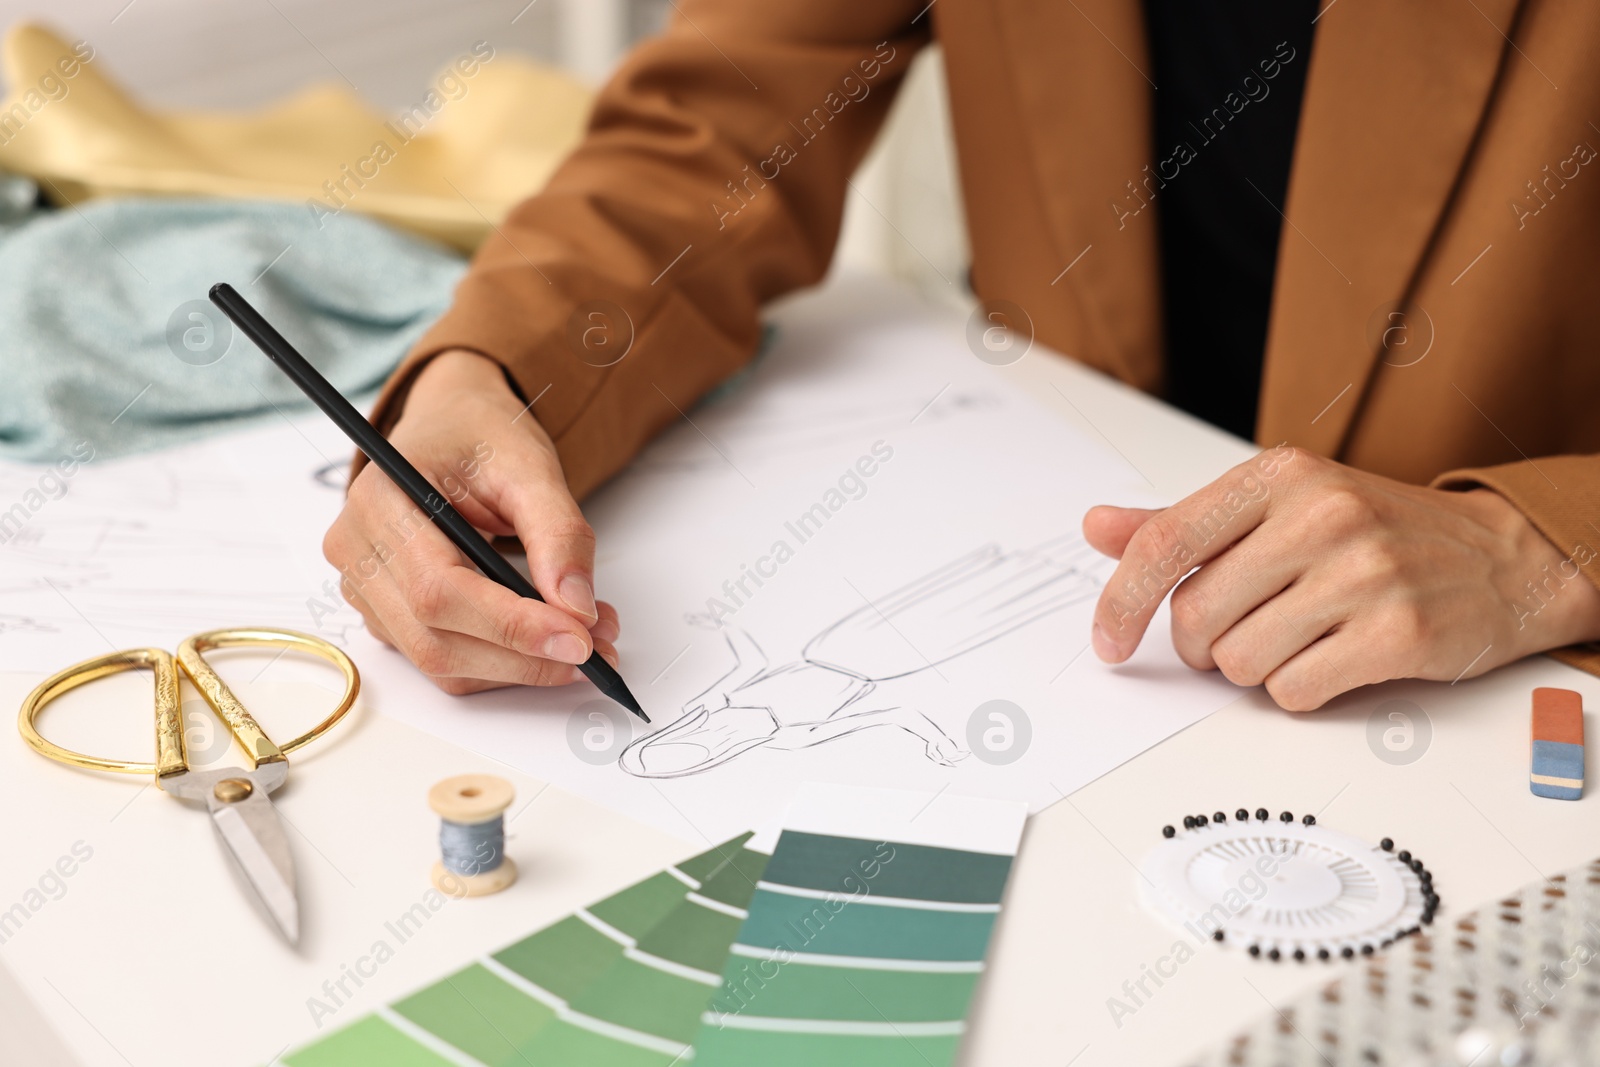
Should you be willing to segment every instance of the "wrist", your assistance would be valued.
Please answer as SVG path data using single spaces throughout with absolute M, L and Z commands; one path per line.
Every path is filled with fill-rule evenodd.
M 479 390 L 496 387 L 511 392 L 500 364 L 487 356 L 464 349 L 455 349 L 442 352 L 428 360 L 418 372 L 412 386 L 412 393 L 456 389 Z
M 434 425 L 442 419 L 464 425 L 478 422 L 497 413 L 504 413 L 508 420 L 521 413 L 524 407 L 499 363 L 483 355 L 466 350 L 448 350 L 429 359 L 419 370 L 408 391 L 398 424 L 416 423 Z
M 1571 645 L 1600 640 L 1600 590 L 1582 569 L 1582 558 L 1576 558 L 1545 536 L 1523 513 L 1501 495 L 1487 488 L 1469 491 L 1491 517 L 1490 521 L 1508 555 L 1511 605 L 1515 617 L 1514 636 L 1522 646 L 1520 655 L 1529 655 Z

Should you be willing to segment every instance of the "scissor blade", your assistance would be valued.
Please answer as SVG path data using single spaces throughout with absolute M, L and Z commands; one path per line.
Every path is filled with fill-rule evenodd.
M 250 796 L 234 803 L 212 803 L 211 812 L 214 823 L 232 855 L 284 936 L 292 944 L 298 944 L 299 921 L 293 859 L 280 819 L 264 790 L 258 790 Z

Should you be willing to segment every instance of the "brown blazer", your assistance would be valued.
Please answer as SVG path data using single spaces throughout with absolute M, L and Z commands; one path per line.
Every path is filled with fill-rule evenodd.
M 1024 307 L 1041 342 L 1146 391 L 1161 391 L 1163 350 L 1155 219 L 1163 180 L 1181 180 L 1181 148 L 1152 144 L 1150 65 L 1139 0 L 680 0 L 670 28 L 635 51 L 600 95 L 587 137 L 541 193 L 516 208 L 480 250 L 450 309 L 409 357 L 380 400 L 380 423 L 392 423 L 419 362 L 449 347 L 476 350 L 504 364 L 555 441 L 573 493 L 586 495 L 754 352 L 762 303 L 822 278 L 836 240 L 849 177 L 867 150 L 916 51 L 935 38 L 943 46 L 977 295 Z M 1600 5 L 1582 0 L 1473 0 L 1472 4 L 1336 0 L 1323 8 L 1310 56 L 1263 55 L 1187 148 L 1194 153 L 1271 81 L 1271 61 L 1310 63 L 1279 257 L 1256 441 L 1297 444 L 1359 467 L 1415 483 L 1490 486 L 1511 500 L 1570 557 L 1595 560 L 1600 525 L 1600 152 Z M 608 300 L 633 320 L 634 346 L 618 364 L 598 369 L 580 358 L 569 327 L 581 303 Z M 1589 667 L 1600 674 L 1600 653 L 1571 651 Z M 1600 581 L 1600 562 L 1581 569 Z

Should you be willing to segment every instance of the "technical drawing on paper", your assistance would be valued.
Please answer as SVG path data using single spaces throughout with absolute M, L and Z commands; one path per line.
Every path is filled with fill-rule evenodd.
M 1074 537 L 1062 537 L 1025 550 L 1005 552 L 993 544 L 975 550 L 844 616 L 807 642 L 796 661 L 773 668 L 754 637 L 741 629 L 722 628 L 735 663 L 727 673 L 686 703 L 680 719 L 629 744 L 618 760 L 623 771 L 642 778 L 672 778 L 704 773 L 754 749 L 795 751 L 837 741 L 879 725 L 898 728 L 922 741 L 927 759 L 949 767 L 970 754 L 927 715 L 894 699 L 893 682 L 967 654 L 1063 608 L 1097 597 L 1114 564 Z M 720 626 L 707 616 L 689 616 L 693 625 Z

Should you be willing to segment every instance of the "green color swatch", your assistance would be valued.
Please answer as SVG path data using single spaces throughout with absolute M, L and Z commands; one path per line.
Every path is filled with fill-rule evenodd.
M 739 938 L 740 943 L 761 949 L 780 949 L 817 954 L 911 960 L 974 961 L 983 959 L 998 912 L 945 911 L 926 908 L 910 908 L 876 903 L 872 897 L 834 897 L 827 899 L 762 890 L 758 892 Z
M 782 849 L 774 853 L 765 877 L 768 881 L 797 888 L 851 895 L 867 892 L 875 896 L 979 904 L 999 904 L 1007 881 L 1013 857 L 901 842 L 877 842 L 851 838 L 784 830 Z
M 1011 855 L 785 830 L 765 869 L 722 973 L 723 981 L 694 1040 L 694 1067 L 810 1067 L 940 1067 L 954 1061 L 1013 859 Z M 995 825 L 1021 824 L 1014 806 L 996 805 Z M 924 824 L 922 837 L 936 829 Z
M 898 1067 L 932 1067 L 953 1062 L 959 1046 L 960 1036 L 863 1036 L 752 1031 L 706 1028 L 695 1044 L 694 1067 L 733 1065 L 744 1067 Z
M 846 968 L 794 961 L 782 966 L 776 961 L 735 956 L 730 959 L 723 988 L 713 1003 L 712 1013 L 747 1011 L 765 1017 L 801 1019 L 826 1019 L 877 1022 L 887 1018 L 904 1022 L 935 1022 L 960 1018 L 964 1014 L 981 972 L 976 970 L 920 972 Z M 782 981 L 772 981 L 781 972 Z
M 513 987 L 480 965 L 475 964 L 393 1005 L 393 1011 L 491 1067 L 513 1067 L 520 1063 L 520 1048 L 556 1017 L 553 1009 Z
M 727 848 L 722 863 L 708 870 L 698 889 L 684 894 L 672 911 L 616 958 L 583 995 L 570 1001 L 574 1017 L 557 1020 L 527 1047 L 533 1064 L 592 1063 L 590 1059 L 561 1059 L 559 1051 L 586 1040 L 576 1033 L 599 1022 L 659 1041 L 659 1067 L 666 1067 L 681 1056 L 698 1031 L 701 1019 L 721 985 L 720 975 L 741 922 L 739 916 L 752 899 L 768 857 L 746 848 Z
M 694 1067 L 942 1067 L 954 1061 L 1013 858 L 999 853 L 785 830 L 772 857 L 744 847 L 750 834 L 724 843 L 574 913 L 284 1057 L 292 1067 L 672 1067 L 693 1057 Z M 979 812 L 1002 849 L 1021 827 L 1018 806 L 995 802 L 995 815 Z M 932 813 L 918 824 L 916 837 L 943 841 Z M 882 817 L 864 824 L 884 831 Z
M 396 1002 L 388 1011 L 364 1017 L 282 1058 L 290 1067 L 454 1067 L 459 1062 L 476 1062 L 488 1067 L 540 1067 L 580 1063 L 594 1067 L 666 1067 L 689 1042 L 715 988 L 629 958 L 636 946 L 653 945 L 671 967 L 705 965 L 714 977 L 739 926 L 738 918 L 689 902 L 691 894 L 707 893 L 714 902 L 738 896 L 737 884 L 746 885 L 742 898 L 747 904 L 766 857 L 743 848 L 748 833 L 636 883 Z M 429 1040 L 455 1055 L 446 1057 L 428 1047 Z
M 280 1061 L 295 1067 L 455 1067 L 448 1060 L 428 1050 L 378 1017 L 368 1016 L 308 1047 L 282 1057 Z

